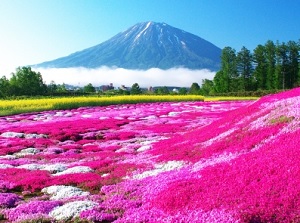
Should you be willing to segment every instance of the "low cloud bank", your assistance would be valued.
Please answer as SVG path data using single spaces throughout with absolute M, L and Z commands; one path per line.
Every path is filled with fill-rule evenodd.
M 56 84 L 60 84 L 64 83 L 79 86 L 84 86 L 89 83 L 91 83 L 95 86 L 106 85 L 112 82 L 115 87 L 123 85 L 130 87 L 135 83 L 138 83 L 140 87 L 159 86 L 167 86 L 190 87 L 193 82 L 201 84 L 203 79 L 208 79 L 212 80 L 215 74 L 216 73 L 206 69 L 200 70 L 192 70 L 184 68 L 174 68 L 166 70 L 162 70 L 157 68 L 153 68 L 148 70 L 129 70 L 121 68 L 112 68 L 102 67 L 97 69 L 77 68 L 47 68 L 49 69 L 39 68 L 34 70 L 40 72 L 44 80 L 48 85 L 51 81 L 55 81 Z

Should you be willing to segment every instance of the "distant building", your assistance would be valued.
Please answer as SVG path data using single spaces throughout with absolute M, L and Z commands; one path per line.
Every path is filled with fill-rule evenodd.
M 177 88 L 173 88 L 172 92 L 175 93 L 179 93 L 179 90 Z
M 153 92 L 154 90 L 152 86 L 149 86 L 148 91 L 149 92 Z
M 106 91 L 115 89 L 114 88 L 113 83 L 108 84 L 110 85 L 102 85 L 100 88 L 103 92 Z
M 118 88 L 121 90 L 124 90 L 125 91 L 129 89 L 124 85 L 120 85 L 122 86 Z

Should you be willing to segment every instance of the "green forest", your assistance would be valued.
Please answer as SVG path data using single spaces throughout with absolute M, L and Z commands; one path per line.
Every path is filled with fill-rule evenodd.
M 275 92 L 296 87 L 300 85 L 299 53 L 300 49 L 300 42 L 290 41 L 286 43 L 273 42 L 269 40 L 263 45 L 259 45 L 251 52 L 245 46 L 238 52 L 234 49 L 230 47 L 226 47 L 222 50 L 221 59 L 221 67 L 212 81 L 208 80 L 203 81 L 202 86 L 204 93 L 213 95 L 218 94 L 230 94 L 234 95 L 247 94 L 247 92 L 264 92 L 266 93 Z

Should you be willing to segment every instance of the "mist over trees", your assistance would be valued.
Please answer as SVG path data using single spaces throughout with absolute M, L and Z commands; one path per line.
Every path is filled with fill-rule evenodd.
M 168 87 L 158 87 L 154 90 L 141 88 L 138 83 L 134 83 L 131 87 L 126 87 L 123 85 L 117 89 L 112 86 L 112 84 L 109 86 L 103 85 L 105 86 L 95 87 L 90 83 L 86 85 L 81 88 L 64 84 L 57 84 L 53 81 L 50 82 L 50 84 L 46 85 L 43 80 L 40 72 L 36 72 L 31 69 L 31 67 L 18 67 L 15 73 L 11 73 L 12 77 L 8 80 L 4 75 L 0 80 L 0 98 L 13 98 L 37 96 L 65 96 L 88 95 L 94 94 L 101 95 L 105 95 L 109 96 L 116 95 L 124 95 L 155 94 L 159 95 L 174 94 L 200 94 L 199 91 L 190 92 L 185 88 L 180 88 L 175 91 L 170 90 Z M 200 89 L 199 84 L 193 83 L 198 86 L 198 90 Z
M 156 94 L 160 95 L 171 94 L 220 95 L 241 96 L 261 96 L 267 94 L 300 86 L 300 41 L 279 42 L 274 43 L 271 39 L 263 45 L 259 44 L 252 52 L 243 46 L 239 52 L 228 46 L 223 49 L 221 53 L 221 64 L 220 69 L 215 75 L 213 80 L 203 79 L 201 85 L 194 83 L 188 88 L 171 89 L 165 86 L 153 88 L 153 91 L 140 88 L 139 83 L 134 83 L 129 89 L 123 85 L 118 89 L 110 89 L 104 92 L 95 87 L 90 83 L 83 87 L 70 91 L 65 84 L 57 85 L 53 80 L 48 86 L 43 82 L 42 75 L 38 72 L 31 70 L 31 67 L 18 67 L 9 80 L 4 75 L 0 80 L 0 98 L 24 96 L 51 96 L 88 94 L 125 95 L 130 94 L 134 95 L 139 94 Z

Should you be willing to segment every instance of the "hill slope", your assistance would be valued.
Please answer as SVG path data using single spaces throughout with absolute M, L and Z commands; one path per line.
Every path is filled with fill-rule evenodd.
M 183 160 L 193 164 L 185 169 L 180 170 L 182 174 L 177 174 L 177 181 L 173 178 L 167 186 L 157 194 L 154 200 L 150 202 L 152 208 L 158 209 L 167 214 L 173 215 L 175 219 L 183 219 L 177 217 L 176 213 L 185 213 L 185 218 L 190 220 L 194 218 L 193 222 L 299 222 L 300 190 L 300 114 L 300 88 L 283 93 L 267 96 L 252 104 L 227 113 L 224 117 L 203 128 L 192 131 L 180 136 L 169 139 L 158 144 L 152 152 L 153 155 L 160 155 L 160 160 L 165 162 L 169 160 Z M 191 174 L 188 178 L 187 173 Z
M 75 67 L 97 68 L 102 66 L 119 67 L 129 69 L 143 69 L 156 68 L 167 69 L 175 67 L 183 67 L 193 69 L 202 69 L 219 70 L 220 62 L 221 49 L 209 42 L 197 36 L 179 29 L 175 28 L 164 23 L 145 22 L 134 25 L 125 31 L 118 34 L 103 43 L 58 59 L 38 64 L 34 67 L 62 68 Z

